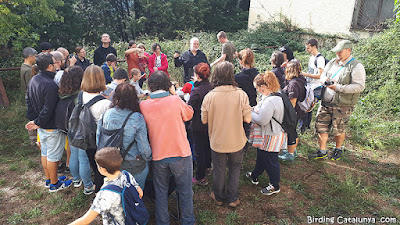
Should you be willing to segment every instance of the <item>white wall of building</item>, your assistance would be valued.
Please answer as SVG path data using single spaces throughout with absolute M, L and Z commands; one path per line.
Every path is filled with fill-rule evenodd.
M 284 15 L 291 20 L 293 24 L 305 29 L 310 29 L 318 33 L 333 34 L 342 34 L 356 36 L 354 32 L 350 31 L 353 15 L 356 0 L 251 0 L 248 24 L 249 29 L 254 28 L 258 22 L 268 21 L 274 18 L 279 18 L 279 14 Z

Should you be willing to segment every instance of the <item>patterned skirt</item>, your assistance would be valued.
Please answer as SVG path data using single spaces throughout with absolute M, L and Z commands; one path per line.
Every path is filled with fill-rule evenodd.
M 260 125 L 252 123 L 250 133 L 249 140 L 248 140 L 254 147 L 270 152 L 278 152 L 282 149 L 286 149 L 287 140 L 286 133 L 283 132 L 277 135 L 262 135 L 262 129 Z

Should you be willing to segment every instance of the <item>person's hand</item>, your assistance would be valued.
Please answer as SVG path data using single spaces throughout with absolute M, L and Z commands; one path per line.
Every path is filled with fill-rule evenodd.
M 158 71 L 158 68 L 157 67 L 153 67 L 154 72 L 155 71 Z
M 25 125 L 25 128 L 28 130 L 35 130 L 41 127 L 39 127 L 39 126 L 34 123 L 34 121 L 31 121 L 29 122 Z
M 76 57 L 74 56 L 69 59 L 69 63 L 71 67 L 74 66 L 74 65 L 77 61 Z
M 281 66 L 282 67 L 286 67 L 286 66 L 288 62 L 289 61 L 285 61 Z
M 333 81 L 333 84 L 328 86 L 327 87 L 333 90 L 337 89 L 336 88 L 336 84 L 337 85 L 336 81 Z
M 175 95 L 176 95 L 176 90 L 174 85 L 171 85 L 171 87 L 169 89 L 170 94 Z
M 177 58 L 181 55 L 179 53 L 175 53 L 174 56 L 174 58 Z
M 116 62 L 112 62 L 111 65 L 114 69 L 115 72 L 116 69 Z

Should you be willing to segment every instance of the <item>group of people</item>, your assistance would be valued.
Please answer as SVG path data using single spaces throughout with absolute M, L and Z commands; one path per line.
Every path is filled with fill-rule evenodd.
M 46 177 L 45 185 L 51 193 L 70 186 L 79 187 L 83 184 L 85 194 L 97 193 L 92 206 L 88 212 L 72 224 L 88 224 L 100 213 L 104 224 L 124 223 L 124 214 L 120 197 L 111 191 L 100 189 L 112 183 L 124 188 L 128 181 L 137 188 L 140 198 L 146 186 L 146 181 L 150 175 L 154 186 L 156 219 L 157 224 L 169 224 L 168 201 L 169 185 L 173 177 L 179 195 L 181 224 L 195 224 L 193 206 L 193 185 L 208 185 L 207 172 L 213 174 L 213 185 L 210 197 L 216 205 L 239 206 L 239 178 L 245 152 L 250 144 L 258 149 L 255 169 L 244 174 L 254 184 L 259 184 L 258 178 L 265 170 L 268 174 L 270 183 L 260 190 L 262 194 L 271 195 L 279 192 L 280 172 L 279 159 L 291 161 L 295 160 L 298 141 L 297 132 L 285 132 L 282 125 L 287 110 L 281 95 L 286 95 L 297 114 L 299 132 L 310 126 L 312 112 L 304 112 L 298 104 L 306 99 L 306 86 L 314 83 L 323 84 L 324 93 L 316 117 L 316 128 L 320 148 L 310 159 L 327 157 L 327 143 L 330 130 L 332 129 L 336 144 L 330 159 L 337 160 L 342 156 L 345 131 L 349 118 L 365 85 L 365 71 L 361 63 L 351 56 L 352 44 L 349 40 L 340 41 L 332 50 L 338 56 L 325 65 L 325 59 L 318 51 L 318 41 L 312 38 L 305 43 L 306 51 L 311 54 L 307 73 L 302 71 L 299 63 L 287 45 L 272 53 L 270 60 L 273 70 L 260 73 L 254 66 L 255 57 L 252 50 L 248 48 L 237 52 L 233 43 L 229 41 L 225 32 L 221 31 L 217 37 L 222 46 L 221 56 L 209 65 L 206 55 L 199 49 L 200 43 L 198 38 L 190 39 L 190 49 L 182 53 L 177 52 L 173 55 L 175 66 L 184 68 L 183 78 L 189 97 L 186 102 L 169 78 L 167 56 L 161 52 L 161 46 L 156 43 L 152 45 L 153 56 L 145 52 L 145 46 L 131 41 L 125 55 L 128 65 L 128 71 L 122 68 L 116 68 L 116 52 L 110 45 L 109 34 L 102 35 L 102 44 L 95 52 L 94 65 L 86 65 L 84 48 L 80 48 L 75 56 L 68 58 L 68 51 L 64 48 L 38 54 L 32 47 L 23 50 L 25 61 L 21 69 L 22 82 L 26 88 L 27 117 L 30 121 L 25 125 L 33 141 L 36 129 L 40 140 L 41 160 Z M 103 130 L 123 129 L 123 152 L 116 148 L 95 148 L 81 149 L 68 144 L 68 119 L 77 101 L 88 105 L 97 126 L 97 144 L 101 139 Z M 57 171 L 65 148 L 70 150 L 68 165 L 73 179 L 69 181 L 66 176 L 58 177 Z M 38 74 L 31 78 L 25 74 L 35 62 L 39 70 Z M 242 70 L 235 76 L 232 62 L 237 58 Z M 140 89 L 146 78 L 149 92 Z M 122 170 L 128 171 L 130 176 L 125 176 Z M 193 174 L 193 161 L 197 167 Z M 91 176 L 91 169 L 94 173 L 94 182 Z M 107 81 L 107 72 L 112 79 Z

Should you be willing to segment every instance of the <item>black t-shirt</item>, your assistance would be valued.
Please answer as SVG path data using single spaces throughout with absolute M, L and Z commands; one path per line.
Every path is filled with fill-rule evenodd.
M 304 111 L 300 109 L 299 105 L 297 103 L 300 102 L 304 101 L 306 96 L 306 91 L 305 87 L 306 83 L 306 79 L 301 75 L 299 77 L 295 78 L 292 79 L 286 82 L 287 83 L 283 90 L 283 92 L 287 94 L 289 99 L 297 98 L 297 102 L 296 104 L 295 109 L 297 113 L 297 119 L 300 119 L 304 117 L 305 113 Z

